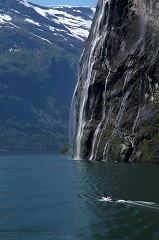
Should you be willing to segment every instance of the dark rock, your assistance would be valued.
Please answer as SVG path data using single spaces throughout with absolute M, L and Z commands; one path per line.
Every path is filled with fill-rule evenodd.
M 122 144 L 122 148 L 121 152 L 120 156 L 121 154 L 121 160 L 124 162 L 128 162 L 130 158 L 133 151 L 133 145 L 131 141 L 130 142 L 129 137 L 126 137 L 125 140 L 124 144 Z

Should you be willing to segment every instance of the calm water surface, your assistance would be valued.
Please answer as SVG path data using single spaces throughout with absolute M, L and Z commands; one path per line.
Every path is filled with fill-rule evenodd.
M 133 164 L 125 164 L 98 162 L 73 161 L 57 155 L 30 155 L 0 156 L 0 239 L 5 240 L 104 240 L 143 240 L 159 240 L 159 190 L 158 186 L 159 180 L 159 165 Z M 101 195 L 105 193 L 111 194 L 121 201 L 115 202 L 106 202 L 101 200 Z

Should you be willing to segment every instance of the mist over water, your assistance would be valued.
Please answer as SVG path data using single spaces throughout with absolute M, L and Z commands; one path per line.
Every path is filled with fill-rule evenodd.
M 159 200 L 158 183 L 159 179 L 158 170 L 155 165 L 135 164 L 124 164 L 88 161 L 73 161 L 61 156 L 55 155 L 30 155 L 14 155 L 0 157 L 0 212 L 1 216 L 0 223 L 0 239 L 7 240 L 13 239 L 16 240 L 45 240 L 43 239 L 52 240 L 101 240 L 111 239 L 116 240 L 138 239 L 143 240 L 148 239 L 159 240 Z M 111 202 L 101 201 L 102 194 L 110 194 L 117 198 L 118 202 Z

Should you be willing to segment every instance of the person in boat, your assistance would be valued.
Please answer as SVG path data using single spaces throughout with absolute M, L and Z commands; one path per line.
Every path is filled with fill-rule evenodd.
M 111 201 L 115 201 L 116 199 L 112 196 L 103 195 L 102 198 L 105 198 Z
M 107 195 L 104 195 L 101 197 L 106 198 L 107 198 Z

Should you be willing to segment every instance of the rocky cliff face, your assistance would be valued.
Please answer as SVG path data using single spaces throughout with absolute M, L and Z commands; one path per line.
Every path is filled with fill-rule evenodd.
M 73 127 L 73 157 L 77 159 L 100 160 L 121 161 L 125 162 L 134 161 L 159 161 L 159 109 L 158 105 L 159 101 L 159 27 L 159 4 L 157 0 L 100 0 L 98 3 L 93 25 L 82 56 L 80 64 L 80 77 L 74 94 L 73 103 L 73 116 L 75 120 Z

